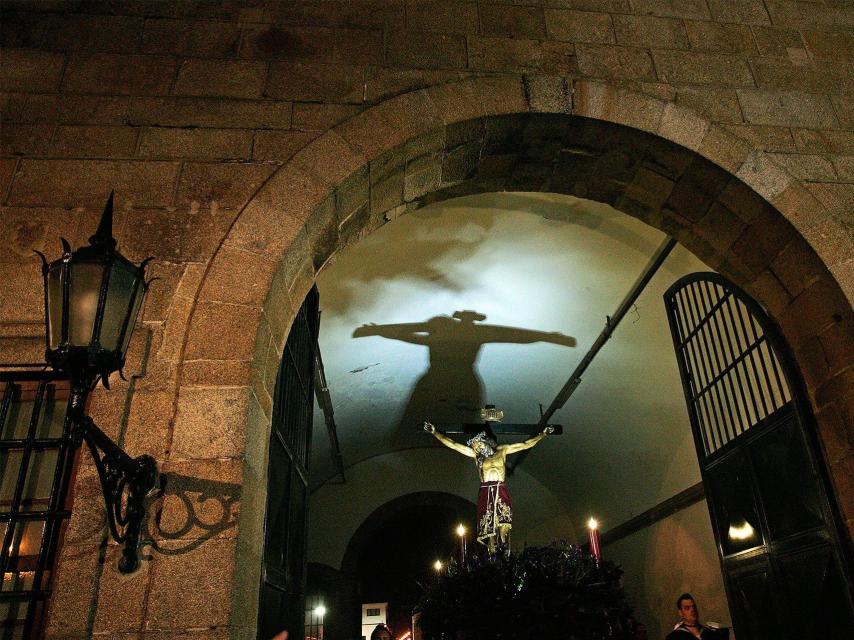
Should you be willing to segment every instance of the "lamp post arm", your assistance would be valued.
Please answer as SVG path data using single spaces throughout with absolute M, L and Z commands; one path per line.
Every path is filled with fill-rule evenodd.
M 145 497 L 156 485 L 157 469 L 155 460 L 146 454 L 133 459 L 117 445 L 95 424 L 94 420 L 83 412 L 83 398 L 76 398 L 71 402 L 75 412 L 75 435 L 79 444 L 81 438 L 86 444 L 94 460 L 104 497 L 108 524 L 113 539 L 124 547 L 118 570 L 123 573 L 131 573 L 139 567 L 138 547 L 140 532 L 145 516 Z
M 145 517 L 145 497 L 155 486 L 157 474 L 156 461 L 146 454 L 133 459 L 119 448 L 94 422 L 90 417 L 86 416 L 81 424 L 82 436 L 94 459 L 102 488 L 110 531 L 116 542 L 124 545 L 122 558 L 119 563 L 119 570 L 123 573 L 131 573 L 139 567 L 138 547 L 140 531 Z

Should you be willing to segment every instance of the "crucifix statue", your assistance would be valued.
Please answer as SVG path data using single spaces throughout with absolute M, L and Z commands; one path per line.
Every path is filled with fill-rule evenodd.
M 507 456 L 533 447 L 549 434 L 562 432 L 559 425 L 547 425 L 533 437 L 519 443 L 499 445 L 490 424 L 499 422 L 504 413 L 489 405 L 480 412 L 486 423 L 485 425 L 447 425 L 443 432 L 430 422 L 424 422 L 424 430 L 432 434 L 445 446 L 475 460 L 481 482 L 477 504 L 477 541 L 486 545 L 490 553 L 494 553 L 498 547 L 507 547 L 512 526 L 512 501 L 505 483 Z M 540 425 L 501 425 L 503 434 L 530 435 L 532 430 L 538 429 Z M 446 433 L 466 433 L 471 431 L 473 426 L 480 431 L 464 445 L 449 438 Z

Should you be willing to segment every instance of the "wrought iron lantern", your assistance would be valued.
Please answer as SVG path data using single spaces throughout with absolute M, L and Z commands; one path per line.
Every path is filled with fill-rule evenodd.
M 109 375 L 123 368 L 130 339 L 148 284 L 145 280 L 145 268 L 151 257 L 137 266 L 119 253 L 112 235 L 113 194 L 111 193 L 96 232 L 89 240 L 89 245 L 73 251 L 66 240 L 62 238 L 63 255 L 51 263 L 41 253 L 45 295 L 46 357 L 48 364 L 70 376 L 71 394 L 68 414 L 72 424 L 72 437 L 77 445 L 85 441 L 95 461 L 105 498 L 109 528 L 114 539 L 125 546 L 119 568 L 124 573 L 133 572 L 139 565 L 137 550 L 139 533 L 145 513 L 144 499 L 155 483 L 157 471 L 154 459 L 144 455 L 133 459 L 99 429 L 85 411 L 86 397 L 100 379 L 105 388 L 109 388 Z

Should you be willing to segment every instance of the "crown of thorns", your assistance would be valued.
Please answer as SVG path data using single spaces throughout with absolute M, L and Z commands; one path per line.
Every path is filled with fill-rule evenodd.
M 485 445 L 493 451 L 497 448 L 497 442 L 495 439 L 488 435 L 486 431 L 482 431 L 472 438 L 467 441 L 467 445 L 473 449 L 474 443 L 480 443 Z

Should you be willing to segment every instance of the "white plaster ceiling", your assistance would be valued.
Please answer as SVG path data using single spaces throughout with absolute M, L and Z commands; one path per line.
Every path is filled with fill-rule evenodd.
M 606 205 L 555 194 L 495 193 L 450 200 L 415 211 L 391 222 L 340 255 L 318 277 L 322 313 L 320 341 L 345 467 L 394 450 L 437 444 L 418 428 L 421 421 L 471 420 L 476 408 L 488 402 L 505 410 L 505 422 L 537 422 L 540 402 L 547 407 L 604 326 L 606 315 L 612 314 L 665 236 L 661 232 Z M 565 425 L 565 434 L 545 440 L 526 460 L 523 468 L 562 500 L 579 525 L 591 512 L 602 519 L 606 530 L 700 480 L 662 299 L 663 292 L 680 276 L 709 268 L 678 245 L 584 376 L 582 385 L 552 421 Z M 335 476 L 322 415 L 316 407 L 312 460 L 313 487 Z M 476 475 L 472 467 L 472 494 L 476 493 Z

